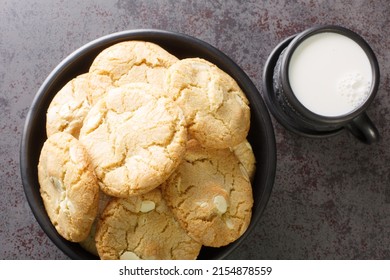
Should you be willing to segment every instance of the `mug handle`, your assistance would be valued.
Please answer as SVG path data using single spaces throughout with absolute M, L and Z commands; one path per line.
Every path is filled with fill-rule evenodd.
M 353 135 L 361 141 L 366 144 L 371 144 L 375 142 L 379 141 L 380 136 L 378 131 L 376 127 L 368 116 L 364 111 L 363 113 L 355 118 L 348 124 L 346 126 Z

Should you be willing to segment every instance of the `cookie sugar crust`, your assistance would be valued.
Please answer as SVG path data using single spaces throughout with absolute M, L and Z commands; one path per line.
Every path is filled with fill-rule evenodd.
M 176 221 L 161 195 L 161 190 L 157 188 L 143 195 L 132 197 L 125 199 L 113 199 L 108 205 L 104 211 L 98 224 L 96 236 L 96 243 L 99 255 L 103 259 L 186 259 L 191 260 L 197 257 L 201 248 L 200 244 L 189 237 Z
M 106 76 L 90 73 L 84 73 L 70 80 L 54 97 L 50 104 L 47 112 L 46 131 L 48 136 L 49 136 L 57 132 L 66 132 L 78 138 L 84 119 L 91 107 L 99 99 L 106 94 L 109 89 L 112 88 L 112 81 Z
M 246 230 L 250 223 L 253 200 L 251 184 L 246 171 L 242 167 L 235 155 L 230 149 L 207 149 L 202 147 L 194 140 L 189 140 L 185 157 L 177 169 L 167 181 L 162 186 L 164 196 L 178 221 L 191 237 L 206 246 L 215 247 L 224 246 L 238 239 Z
M 91 109 L 86 118 L 80 134 L 80 139 L 90 154 L 101 189 L 109 195 L 123 198 L 133 195 L 141 194 L 151 190 L 167 179 L 180 162 L 185 152 L 187 133 L 183 111 L 168 98 L 164 97 L 165 93 L 158 88 L 144 83 L 137 83 L 124 86 L 112 90 Z
M 197 139 L 202 146 L 207 147 L 220 149 L 237 145 L 245 139 L 248 133 L 250 125 L 250 112 L 249 103 L 245 95 L 233 78 L 213 64 L 201 58 L 188 58 L 178 61 L 169 68 L 166 76 L 164 85 L 167 91 L 175 102 L 182 108 L 185 115 L 188 126 L 189 132 L 193 137 Z
M 40 191 L 44 204 L 46 210 L 51 221 L 59 234 L 69 241 L 78 242 L 84 240 L 88 235 L 98 211 L 99 189 L 95 175 L 88 155 L 84 148 L 79 141 L 69 134 L 62 132 L 58 132 L 49 137 L 45 142 L 41 151 L 38 167 L 38 177 L 40 185 Z
M 133 40 L 135 41 L 127 41 L 118 43 L 103 50 L 94 60 L 89 70 L 91 72 L 109 76 L 115 86 L 121 86 L 128 83 L 135 82 L 143 82 L 159 86 L 162 86 L 164 76 L 167 69 L 179 59 L 177 58 L 158 45 L 148 42 Z

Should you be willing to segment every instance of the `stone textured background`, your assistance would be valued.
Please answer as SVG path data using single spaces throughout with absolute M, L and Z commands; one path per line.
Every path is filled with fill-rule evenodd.
M 238 63 L 261 91 L 263 66 L 269 54 L 280 41 L 291 35 L 317 24 L 338 24 L 356 31 L 370 43 L 380 63 L 381 78 L 378 95 L 367 111 L 383 136 L 379 143 L 369 146 L 360 143 L 346 132 L 330 138 L 320 139 L 305 138 L 289 132 L 273 119 L 277 145 L 277 170 L 273 192 L 263 216 L 256 228 L 242 246 L 231 255 L 231 259 L 390 259 L 390 37 L 390 2 L 386 0 L 308 1 L 253 1 L 123 1 L 92 0 L 74 1 L 55 0 L 47 1 L 14 1 L 0 0 L 0 259 L 68 259 L 47 237 L 34 218 L 25 198 L 19 173 L 19 146 L 25 118 L 32 100 L 40 85 L 55 66 L 70 53 L 89 41 L 110 33 L 127 29 L 156 28 L 185 33 L 199 38 L 217 47 Z

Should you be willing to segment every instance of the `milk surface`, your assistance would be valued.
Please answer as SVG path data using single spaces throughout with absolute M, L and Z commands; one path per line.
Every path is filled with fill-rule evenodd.
M 331 32 L 325 32 L 313 35 L 300 44 L 292 54 L 288 71 L 290 84 L 293 91 L 298 100 L 308 109 L 317 114 L 331 117 L 344 115 L 353 111 L 362 105 L 368 97 L 370 91 L 372 80 L 372 69 L 368 58 L 364 51 L 356 42 L 349 38 L 340 34 Z

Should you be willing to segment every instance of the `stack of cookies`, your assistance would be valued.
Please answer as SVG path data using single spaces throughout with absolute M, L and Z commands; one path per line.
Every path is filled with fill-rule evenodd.
M 250 222 L 253 202 L 251 183 L 255 170 L 255 158 L 251 147 L 246 138 L 250 125 L 250 111 L 247 98 L 233 78 L 213 64 L 201 58 L 191 58 L 179 59 L 154 43 L 139 41 L 125 41 L 104 49 L 95 59 L 88 72 L 78 76 L 67 83 L 54 97 L 47 111 L 46 129 L 48 138 L 42 148 L 38 168 L 41 195 L 49 218 L 60 235 L 71 242 L 79 242 L 82 247 L 103 259 L 196 259 L 202 246 L 217 247 L 225 246 L 239 238 L 246 230 Z

